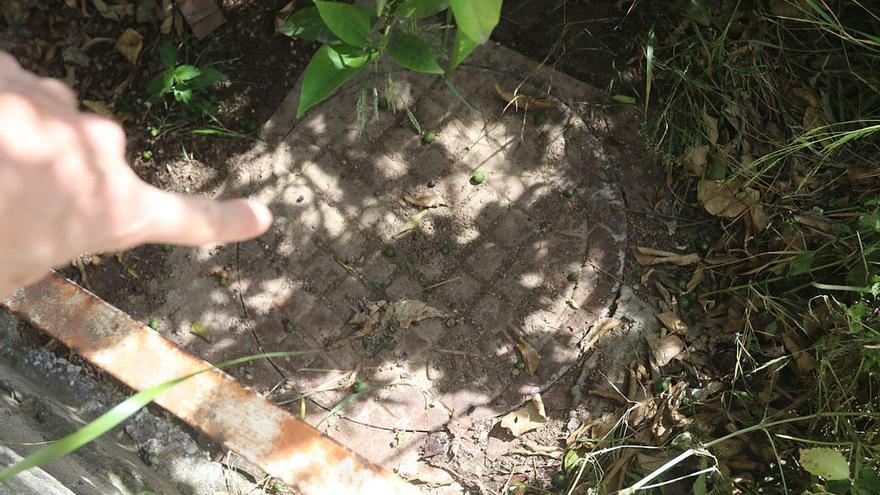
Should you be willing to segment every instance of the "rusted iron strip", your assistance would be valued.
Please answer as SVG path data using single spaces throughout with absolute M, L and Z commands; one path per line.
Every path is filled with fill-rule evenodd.
M 383 468 L 370 463 L 287 412 L 242 386 L 221 370 L 211 370 L 180 384 L 159 396 L 155 402 L 178 417 L 306 495 L 326 495 L 346 493 L 376 495 L 415 495 L 419 490 Z M 43 281 L 0 301 L 1 306 L 66 344 L 77 353 L 135 390 L 141 390 L 210 367 L 209 363 L 186 352 L 118 309 L 54 272 Z

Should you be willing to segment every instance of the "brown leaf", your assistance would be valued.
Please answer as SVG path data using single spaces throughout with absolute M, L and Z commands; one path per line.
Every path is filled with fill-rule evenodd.
M 133 16 L 135 9 L 133 4 L 124 1 L 118 4 L 109 5 L 103 0 L 90 0 L 101 16 L 109 20 L 120 21 L 125 17 Z
M 108 103 L 103 101 L 89 100 L 83 100 L 82 103 L 85 108 L 92 112 L 97 114 L 111 119 L 115 118 L 113 111 L 111 107 Z
M 833 231 L 831 223 L 825 220 L 817 218 L 801 215 L 795 215 L 794 218 L 797 223 L 814 229 L 827 234 L 831 234 Z
M 711 145 L 717 144 L 719 135 L 718 128 L 718 119 L 712 117 L 705 113 L 703 116 L 704 123 L 706 127 L 706 131 L 708 140 Z
M 671 264 L 683 266 L 697 263 L 701 258 L 695 253 L 685 255 L 677 253 L 653 249 L 653 248 L 635 246 L 630 249 L 639 264 L 644 265 Z
M 443 312 L 420 301 L 403 299 L 392 304 L 395 318 L 401 327 L 405 329 L 410 327 L 413 323 L 432 318 L 442 318 L 446 316 Z
M 680 317 L 674 313 L 661 313 L 656 316 L 666 328 L 676 334 L 683 335 L 688 331 L 688 327 Z
M 680 160 L 685 166 L 689 172 L 696 176 L 702 176 L 704 172 L 707 161 L 708 154 L 710 150 L 709 145 L 703 145 L 698 147 L 692 148 L 686 151 L 681 155 Z
M 540 394 L 535 394 L 529 402 L 517 410 L 509 413 L 501 419 L 500 425 L 511 433 L 514 437 L 518 437 L 543 426 L 548 420 Z
M 698 198 L 706 210 L 710 214 L 724 218 L 736 218 L 752 206 L 757 204 L 760 198 L 759 192 L 751 188 L 741 188 L 734 182 L 718 181 L 705 179 L 700 182 L 698 193 Z
M 691 293 L 697 287 L 702 283 L 705 278 L 705 268 L 702 266 L 698 266 L 696 270 L 693 273 L 690 279 L 687 284 L 686 289 L 686 293 Z
M 677 335 L 667 335 L 666 337 L 660 338 L 648 338 L 648 344 L 652 354 L 653 359 L 658 367 L 664 366 L 677 357 L 685 348 L 684 342 Z
M 757 232 L 762 232 L 768 228 L 770 223 L 770 219 L 765 210 L 761 204 L 756 204 L 749 209 L 750 218 Z
M 540 363 L 540 356 L 537 350 L 521 337 L 517 341 L 516 346 L 522 356 L 523 361 L 525 364 L 525 370 L 528 375 L 534 375 L 538 368 Z
M 495 87 L 496 93 L 510 106 L 517 110 L 521 108 L 528 110 L 554 110 L 558 109 L 558 104 L 551 100 L 543 98 L 532 97 L 517 93 L 508 91 L 499 84 L 495 83 Z
M 137 64 L 138 58 L 143 46 L 143 37 L 134 29 L 128 28 L 120 35 L 115 44 L 115 49 L 119 52 L 133 65 Z
M 440 206 L 446 206 L 445 200 L 439 194 L 427 193 L 419 193 L 421 194 L 408 195 L 404 196 L 404 200 L 412 205 L 424 208 L 432 208 Z

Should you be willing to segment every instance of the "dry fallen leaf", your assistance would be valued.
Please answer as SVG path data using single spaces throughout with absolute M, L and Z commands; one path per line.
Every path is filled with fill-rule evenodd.
M 680 317 L 674 313 L 662 313 L 657 315 L 657 317 L 666 328 L 676 334 L 683 335 L 688 331 L 688 327 Z
M 704 123 L 706 127 L 706 132 L 708 140 L 711 145 L 717 144 L 719 136 L 718 125 L 718 119 L 712 117 L 705 113 L 703 116 Z
M 532 97 L 506 90 L 501 85 L 496 83 L 495 86 L 496 93 L 510 106 L 517 110 L 521 109 L 532 110 L 555 110 L 559 107 L 557 103 L 549 99 Z
M 125 17 L 134 15 L 135 9 L 134 4 L 124 2 L 117 4 L 109 5 L 103 0 L 92 0 L 92 3 L 98 11 L 101 16 L 109 20 L 120 21 Z
M 696 176 L 702 176 L 707 162 L 708 153 L 710 149 L 709 145 L 703 145 L 698 147 L 692 148 L 684 152 L 679 159 L 685 166 L 689 172 Z
M 195 335 L 207 342 L 210 343 L 212 342 L 212 337 L 209 329 L 205 325 L 200 322 L 196 321 L 191 324 L 190 333 Z
M 671 264 L 683 266 L 697 263 L 700 259 L 698 255 L 693 253 L 685 255 L 677 253 L 653 249 L 653 248 L 634 246 L 631 250 L 638 263 L 642 265 Z
M 537 370 L 540 363 L 540 356 L 537 350 L 521 337 L 517 341 L 516 346 L 522 356 L 523 361 L 525 364 L 525 370 L 528 375 L 534 375 Z
M 432 208 L 440 206 L 446 206 L 445 200 L 439 194 L 427 193 L 423 193 L 419 194 L 409 195 L 404 196 L 404 200 L 412 205 L 424 208 Z
M 758 232 L 762 232 L 768 228 L 770 223 L 770 219 L 765 210 L 761 204 L 756 204 L 749 209 L 750 218 L 755 228 Z
M 429 210 L 427 209 L 423 209 L 410 217 L 410 218 L 401 228 L 395 235 L 395 237 L 398 237 L 417 228 L 418 226 Z
M 115 117 L 111 107 L 108 103 L 103 101 L 89 100 L 83 100 L 82 103 L 84 107 L 90 111 L 102 116 L 113 119 Z
M 509 413 L 503 417 L 500 423 L 502 427 L 508 430 L 514 437 L 518 437 L 543 426 L 548 420 L 540 394 L 534 394 L 529 402 L 517 410 Z
M 749 208 L 757 204 L 760 198 L 760 192 L 751 188 L 741 188 L 734 182 L 718 181 L 705 179 L 700 182 L 698 190 L 698 198 L 706 210 L 710 214 L 724 218 L 736 218 Z
M 800 224 L 814 229 L 827 234 L 831 234 L 833 231 L 831 223 L 825 220 L 817 218 L 801 215 L 795 215 L 794 220 Z
M 701 265 L 696 268 L 687 284 L 685 293 L 691 293 L 702 283 L 705 278 L 705 268 Z
M 410 327 L 413 323 L 432 318 L 442 318 L 446 316 L 443 312 L 420 301 L 405 299 L 392 304 L 395 318 L 401 327 L 405 329 Z
M 648 338 L 648 344 L 652 354 L 653 359 L 658 367 L 663 367 L 674 359 L 684 350 L 685 346 L 684 342 L 677 335 L 667 335 L 666 337 L 660 338 Z
M 128 28 L 120 35 L 115 44 L 115 49 L 123 55 L 132 65 L 136 65 L 143 46 L 143 37 L 134 29 Z

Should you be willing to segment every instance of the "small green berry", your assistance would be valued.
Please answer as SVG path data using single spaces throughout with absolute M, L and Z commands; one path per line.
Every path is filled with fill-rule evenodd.
M 451 251 L 451 249 L 449 245 L 447 244 L 443 244 L 440 248 L 440 252 L 444 255 L 449 255 Z
M 283 484 L 279 482 L 274 482 L 272 486 L 272 489 L 277 492 L 279 492 L 283 490 Z
M 670 386 L 670 381 L 668 378 L 664 378 L 657 382 L 656 381 L 655 387 L 658 392 L 665 392 L 669 390 Z
M 423 142 L 426 144 L 430 144 L 434 142 L 436 135 L 432 132 L 426 132 L 422 137 Z
M 170 244 L 166 243 L 161 245 L 162 249 L 165 252 L 170 252 L 173 248 L 174 247 Z
M 580 272 L 575 271 L 577 272 L 572 272 L 568 274 L 567 279 L 572 282 L 576 282 L 579 281 L 580 277 Z
M 152 127 L 151 126 L 149 130 L 151 137 L 155 137 L 154 138 L 158 136 L 160 132 L 158 128 Z
M 558 473 L 553 477 L 552 481 L 555 486 L 560 487 L 564 486 L 566 483 L 566 476 L 562 473 Z
M 687 280 L 683 279 L 679 279 L 677 282 L 677 284 L 678 288 L 683 290 L 687 288 L 688 282 Z
M 547 113 L 544 111 L 537 111 L 534 116 L 534 121 L 536 125 L 540 126 L 547 122 Z
M 689 308 L 691 305 L 691 301 L 689 298 L 685 297 L 680 300 L 679 303 L 680 306 L 685 309 Z
M 518 370 L 524 370 L 526 366 L 524 362 L 525 361 L 517 361 L 515 364 L 515 368 Z
M 565 198 L 572 198 L 575 194 L 575 190 L 572 188 L 568 188 L 564 190 L 564 194 L 563 192 Z
M 362 392 L 366 387 L 366 383 L 362 380 L 356 380 L 352 385 L 352 390 L 356 393 Z
M 156 331 L 158 330 L 160 326 L 160 322 L 156 319 L 150 319 L 148 325 L 152 330 Z
M 704 240 L 700 242 L 699 246 L 700 250 L 704 251 L 708 251 L 710 247 L 710 245 L 708 241 Z
M 383 255 L 388 258 L 392 258 L 396 256 L 396 250 L 394 247 L 388 246 L 383 251 Z
M 284 326 L 284 331 L 287 333 L 292 333 L 296 332 L 297 328 L 293 323 L 287 322 Z
M 472 184 L 477 185 L 481 184 L 486 180 L 486 176 L 484 172 L 480 170 L 478 170 L 473 173 L 471 180 Z
M 146 160 L 151 160 L 153 157 L 153 152 L 150 150 L 144 150 L 142 154 L 143 158 Z

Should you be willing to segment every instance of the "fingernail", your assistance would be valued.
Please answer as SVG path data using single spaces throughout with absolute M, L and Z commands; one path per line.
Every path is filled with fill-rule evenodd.
M 273 221 L 273 216 L 270 210 L 264 204 L 252 199 L 247 199 L 248 203 L 258 223 L 263 231 L 267 230 L 271 225 Z

